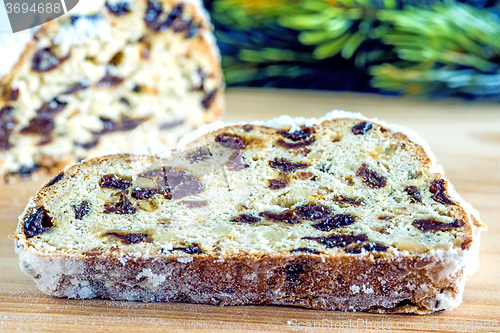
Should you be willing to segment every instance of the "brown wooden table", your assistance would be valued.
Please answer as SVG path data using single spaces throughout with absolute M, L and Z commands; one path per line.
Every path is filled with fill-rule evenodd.
M 48 297 L 38 291 L 33 281 L 22 273 L 18 267 L 18 259 L 13 250 L 13 241 L 6 237 L 15 230 L 18 215 L 41 184 L 50 177 L 0 186 L 0 331 L 38 331 L 91 332 L 128 331 L 140 332 L 169 331 L 181 332 L 204 331 L 296 331 L 306 329 L 310 324 L 309 332 L 339 331 L 356 332 L 385 332 L 389 331 L 444 332 L 470 331 L 479 332 L 499 332 L 500 310 L 500 104 L 477 104 L 452 100 L 433 102 L 365 95 L 271 90 L 230 90 L 227 94 L 227 121 L 268 119 L 281 114 L 310 117 L 318 117 L 334 108 L 360 112 L 369 117 L 374 117 L 410 127 L 427 139 L 440 163 L 444 165 L 447 175 L 462 196 L 480 211 L 484 223 L 489 226 L 489 231 L 483 232 L 479 270 L 467 283 L 463 304 L 453 311 L 424 316 L 408 315 L 381 315 L 312 310 L 288 307 L 266 306 L 229 306 L 225 307 L 185 304 L 118 302 L 103 300 L 71 300 Z

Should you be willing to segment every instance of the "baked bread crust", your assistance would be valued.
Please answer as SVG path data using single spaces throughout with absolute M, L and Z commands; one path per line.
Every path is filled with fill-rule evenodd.
M 90 156 L 100 155 L 114 147 L 120 150 L 131 149 L 137 145 L 154 143 L 172 148 L 181 136 L 200 125 L 220 119 L 224 111 L 224 87 L 219 54 L 208 15 L 199 1 L 175 0 L 140 0 L 119 2 L 108 0 L 81 13 L 77 11 L 41 26 L 26 45 L 16 64 L 0 80 L 0 183 L 20 175 L 24 177 L 46 173 Z M 146 16 L 153 6 L 162 10 L 157 22 L 146 22 Z M 128 11 L 113 13 L 108 3 L 128 6 Z M 173 12 L 178 13 L 167 28 L 157 26 Z M 39 69 L 34 69 L 36 57 L 43 59 Z
M 467 263 L 473 255 L 449 254 L 440 254 L 413 256 L 397 255 L 373 256 L 369 254 L 331 257 L 311 254 L 284 254 L 256 256 L 244 254 L 228 257 L 201 255 L 177 257 L 149 256 L 45 256 L 19 250 L 22 271 L 33 277 L 41 291 L 51 296 L 83 299 L 99 297 L 120 300 L 152 302 L 183 302 L 225 305 L 262 304 L 290 305 L 325 310 L 364 311 L 379 313 L 408 313 L 425 314 L 445 309 L 450 310 L 460 305 L 468 268 Z
M 152 240 L 125 245 L 118 243 L 106 249 L 59 249 L 50 244 L 51 231 L 28 237 L 26 233 L 26 221 L 41 207 L 47 207 L 56 229 L 64 215 L 50 210 L 50 198 L 67 188 L 72 178 L 78 180 L 83 173 L 88 176 L 86 181 L 91 182 L 90 169 L 98 166 L 108 170 L 110 165 L 121 170 L 124 176 L 148 169 L 148 165 L 165 165 L 161 157 L 126 155 L 105 156 L 88 160 L 67 169 L 57 182 L 50 182 L 34 196 L 21 216 L 15 239 L 22 270 L 34 279 L 43 292 L 57 297 L 82 298 L 102 297 L 117 300 L 154 301 L 176 301 L 227 305 L 250 304 L 268 304 L 291 305 L 324 310 L 365 311 L 380 313 L 412 313 L 423 314 L 445 309 L 451 310 L 460 304 L 467 276 L 471 275 L 477 262 L 479 247 L 479 233 L 484 227 L 476 217 L 477 213 L 468 209 L 454 193 L 448 182 L 444 182 L 446 197 L 456 203 L 448 206 L 446 213 L 463 222 L 460 226 L 446 225 L 446 232 L 435 232 L 441 235 L 431 242 L 419 244 L 409 233 L 405 242 L 390 244 L 365 229 L 363 233 L 381 247 L 376 250 L 367 248 L 357 251 L 354 247 L 330 248 L 304 237 L 287 246 L 275 241 L 278 245 L 267 250 L 259 250 L 259 244 L 245 245 L 240 237 L 236 248 L 226 245 L 211 247 L 210 235 L 203 231 L 202 222 L 195 226 L 202 238 L 187 240 L 194 244 L 195 240 L 203 251 L 175 251 L 183 242 L 165 250 L 160 233 L 147 231 Z M 263 141 L 252 144 L 245 132 L 253 138 L 266 137 L 264 143 L 273 142 L 283 134 L 273 128 L 256 125 L 235 125 L 210 132 L 190 144 L 196 148 L 202 143 L 220 142 L 220 135 L 238 135 L 247 145 L 241 151 L 244 157 L 243 163 L 251 163 L 250 153 L 263 151 Z M 371 121 L 374 138 L 380 133 L 410 147 L 425 168 L 433 169 L 433 162 L 423 147 L 415 144 L 404 134 L 393 132 L 388 128 Z M 318 143 L 325 133 L 339 133 L 333 130 L 340 128 L 350 130 L 361 123 L 359 119 L 332 119 L 311 127 Z M 277 222 L 262 228 L 275 227 L 278 234 L 282 228 L 291 233 L 305 221 L 291 226 Z M 360 212 L 363 207 L 352 203 L 355 207 L 347 208 L 342 204 L 342 211 Z M 234 171 L 237 177 L 255 167 L 252 163 L 247 169 Z M 360 230 L 344 226 L 341 234 Z M 194 200 L 203 198 L 204 192 L 187 197 Z M 220 237 L 236 237 L 234 233 L 226 230 Z M 122 165 L 133 165 L 133 171 L 126 173 Z M 431 174 L 431 178 L 443 179 L 441 174 Z M 211 154 L 217 155 L 216 145 L 211 147 Z M 227 224 L 227 214 L 218 218 Z M 224 167 L 229 179 L 231 166 Z M 293 187 L 297 181 L 288 179 L 289 186 Z M 179 238 L 183 230 L 173 229 Z M 296 211 L 302 207 L 298 203 L 292 207 Z M 134 224 L 144 220 L 137 215 Z M 206 179 L 200 176 L 207 192 Z M 249 229 L 248 237 L 258 230 Z M 328 230 L 319 235 L 330 235 L 332 231 Z M 212 234 L 219 232 L 214 224 Z M 378 190 L 368 189 L 367 195 Z M 367 226 L 375 222 L 362 222 Z M 349 140 L 346 135 L 340 140 Z M 427 200 L 422 192 L 422 201 Z M 435 237 L 427 232 L 426 237 Z

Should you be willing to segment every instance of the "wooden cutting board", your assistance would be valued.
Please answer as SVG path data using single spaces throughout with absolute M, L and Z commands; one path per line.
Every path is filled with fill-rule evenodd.
M 265 306 L 229 306 L 225 307 L 185 304 L 118 302 L 106 300 L 71 300 L 48 297 L 39 292 L 34 282 L 20 271 L 12 240 L 6 237 L 15 230 L 18 216 L 40 185 L 50 177 L 0 186 L 0 331 L 46 331 L 50 332 L 115 331 L 141 331 L 146 332 L 163 331 L 189 332 L 198 331 L 250 331 L 269 332 L 306 330 L 310 332 L 334 331 L 361 332 L 413 331 L 418 332 L 455 332 L 460 331 L 499 332 L 500 310 L 500 105 L 467 103 L 455 101 L 428 102 L 367 95 L 269 90 L 241 90 L 229 89 L 227 96 L 227 121 L 268 119 L 281 114 L 310 117 L 318 117 L 334 108 L 349 110 L 410 127 L 426 138 L 460 194 L 481 212 L 482 220 L 490 228 L 482 237 L 479 271 L 467 282 L 463 304 L 453 311 L 424 316 L 410 315 L 381 315 L 312 310 L 289 307 Z

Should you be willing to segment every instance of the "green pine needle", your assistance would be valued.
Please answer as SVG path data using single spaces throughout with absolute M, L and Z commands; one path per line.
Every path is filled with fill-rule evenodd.
M 308 69 L 300 70 L 319 61 L 336 61 L 340 59 L 351 59 L 354 66 L 367 71 L 373 77 L 372 86 L 387 91 L 417 94 L 470 94 L 476 96 L 500 96 L 500 18 L 488 10 L 450 0 L 425 1 L 426 5 L 400 5 L 407 3 L 415 4 L 420 2 L 413 0 L 301 0 L 292 1 L 278 0 L 271 2 L 260 0 L 213 0 L 212 18 L 217 25 L 223 25 L 231 30 L 216 31 L 218 40 L 232 51 L 224 56 L 223 63 L 227 84 L 238 84 L 275 77 L 288 77 L 293 78 L 311 73 Z M 261 31 L 256 39 L 253 30 Z

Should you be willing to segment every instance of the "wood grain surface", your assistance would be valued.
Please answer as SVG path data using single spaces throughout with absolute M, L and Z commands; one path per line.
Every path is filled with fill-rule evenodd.
M 381 315 L 312 310 L 288 307 L 266 306 L 228 306 L 224 307 L 173 303 L 152 303 L 118 302 L 106 300 L 71 300 L 48 297 L 38 291 L 33 281 L 22 273 L 18 267 L 18 259 L 13 250 L 13 241 L 6 237 L 15 230 L 18 216 L 40 185 L 50 177 L 0 186 L 0 331 L 42 332 L 138 332 L 183 332 L 246 331 L 269 332 L 305 330 L 311 332 L 342 331 L 347 332 L 466 332 L 499 332 L 500 310 L 500 105 L 469 103 L 454 100 L 450 101 L 431 102 L 366 95 L 272 90 L 230 90 L 227 94 L 227 121 L 268 119 L 281 114 L 309 117 L 318 117 L 334 108 L 360 112 L 369 117 L 377 117 L 388 122 L 408 126 L 426 138 L 456 189 L 468 201 L 479 210 L 483 221 L 490 228 L 482 237 L 479 271 L 467 282 L 463 304 L 454 310 L 425 316 L 409 315 Z

